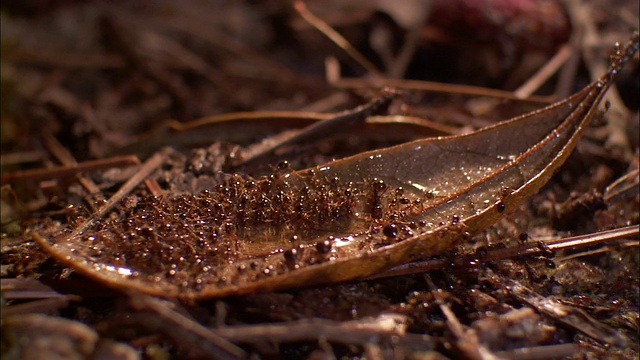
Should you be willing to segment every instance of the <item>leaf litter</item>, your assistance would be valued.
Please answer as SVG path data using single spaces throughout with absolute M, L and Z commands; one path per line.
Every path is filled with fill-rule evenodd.
M 264 178 L 248 179 L 232 176 L 214 189 L 195 194 L 143 198 L 129 209 L 119 209 L 113 217 L 74 231 L 70 229 L 46 238 L 34 232 L 32 237 L 59 261 L 90 277 L 117 288 L 129 288 L 157 296 L 202 299 L 347 280 L 371 275 L 393 266 L 443 253 L 497 221 L 505 211 L 515 209 L 543 186 L 568 157 L 617 73 L 637 49 L 637 37 L 624 46 L 617 49 L 608 73 L 569 98 L 528 114 L 465 135 L 419 140 L 388 148 L 366 152 L 307 169 L 294 171 L 284 167 Z
M 25 238 L 3 238 L 2 273 L 3 321 L 3 348 L 17 350 L 31 338 L 46 339 L 31 322 L 20 329 L 4 318 L 16 319 L 21 313 L 46 312 L 92 324 L 103 340 L 124 339 L 145 356 L 164 355 L 233 358 L 249 356 L 231 343 L 260 356 L 329 356 L 355 353 L 368 358 L 431 356 L 499 357 L 503 358 L 632 354 L 622 333 L 632 336 L 638 327 L 633 292 L 638 273 L 629 267 L 638 248 L 634 241 L 611 241 L 637 237 L 637 200 L 637 171 L 630 170 L 600 194 L 613 178 L 600 171 L 592 182 L 574 184 L 571 176 L 583 162 L 581 150 L 542 192 L 535 194 L 552 170 L 537 167 L 546 155 L 551 165 L 564 142 L 575 145 L 571 131 L 583 132 L 583 123 L 569 130 L 556 148 L 545 153 L 537 143 L 553 145 L 550 139 L 528 139 L 524 146 L 508 144 L 497 167 L 503 171 L 524 158 L 531 175 L 503 188 L 488 179 L 514 178 L 517 171 L 484 175 L 448 185 L 447 167 L 422 155 L 415 158 L 445 172 L 439 177 L 425 170 L 414 175 L 402 161 L 410 149 L 394 152 L 383 149 L 368 153 L 373 159 L 353 157 L 351 162 L 325 162 L 368 149 L 391 145 L 394 137 L 405 141 L 431 135 L 431 124 L 396 115 L 369 117 L 346 135 L 347 125 L 315 147 L 299 142 L 293 147 L 285 143 L 301 131 L 281 131 L 332 118 L 339 125 L 343 114 L 358 114 L 366 105 L 344 113 L 268 112 L 228 113 L 185 126 L 174 121 L 150 143 L 136 144 L 121 154 L 141 153 L 140 148 L 158 149 L 157 142 L 172 146 L 191 145 L 194 138 L 216 141 L 212 146 L 185 154 L 163 150 L 141 166 L 83 173 L 71 187 L 72 176 L 93 163 L 77 163 L 46 137 L 42 143 L 69 173 L 61 177 L 44 170 L 37 192 L 53 190 L 64 197 L 58 206 L 51 204 L 20 225 L 39 233 L 46 244 L 72 253 L 71 269 L 61 267 Z M 122 118 L 122 106 L 96 101 L 96 114 L 67 101 L 75 96 L 54 82 L 43 98 L 56 111 L 93 121 L 116 109 L 107 119 Z M 402 263 L 418 258 L 427 260 L 384 271 L 390 264 L 374 264 L 364 270 L 387 280 L 339 283 L 333 281 L 355 277 L 354 266 L 376 258 L 370 254 Z M 203 262 L 215 269 L 247 271 L 247 279 L 238 278 L 241 288 L 211 272 L 197 281 L 192 275 L 204 270 Z M 563 228 L 589 234 L 575 237 L 546 233 L 547 225 L 538 225 L 547 216 L 564 222 Z M 453 145 L 433 151 L 454 163 L 465 155 Z M 108 89 L 102 94 L 125 96 L 142 83 L 136 77 L 124 83 L 124 92 Z M 244 158 L 256 154 L 225 142 L 250 144 L 265 139 L 246 150 L 258 150 L 258 161 L 243 167 Z M 62 328 L 62 338 L 74 339 L 52 315 L 38 320 L 46 326 Z M 160 84 L 177 74 L 165 68 L 148 75 Z M 164 287 L 168 291 L 158 296 L 182 299 L 184 304 L 142 296 Z M 248 50 L 226 43 L 222 34 L 210 29 L 221 45 L 241 54 Z M 463 88 L 435 82 L 433 91 L 465 92 Z M 198 111 L 198 100 L 175 107 L 176 113 Z M 105 284 L 123 290 L 129 299 L 124 308 L 117 293 L 101 287 Z M 477 128 L 491 122 L 467 118 L 453 121 Z M 35 202 L 23 204 L 13 194 L 16 210 L 43 208 Z M 450 123 L 442 114 L 457 116 L 456 111 L 423 109 Z M 29 189 L 32 180 L 26 172 L 15 188 Z M 419 276 L 397 276 L 432 271 L 425 288 Z M 342 142 L 345 147 L 327 157 L 321 152 Z M 250 103 L 241 91 L 228 104 Z M 514 194 L 533 198 L 519 209 Z M 277 65 L 270 68 L 274 79 L 286 78 Z M 388 80 L 394 87 L 407 88 L 409 80 Z M 355 78 L 356 88 L 371 87 L 366 78 Z M 453 144 L 478 141 L 483 135 L 471 134 L 477 140 L 447 139 Z M 472 170 L 483 170 L 481 154 L 474 159 Z M 326 98 L 308 109 L 330 109 Z M 7 197 L 12 191 L 3 184 L 3 222 Z M 154 60 L 139 58 L 134 65 L 142 69 Z M 193 58 L 188 47 L 174 47 L 168 47 Z M 567 201 L 562 193 L 561 184 L 572 185 Z M 428 248 L 439 236 L 444 240 L 440 249 Z M 138 106 L 133 108 L 139 118 L 151 114 Z M 492 96 L 488 88 L 474 88 L 478 95 Z M 229 201 L 247 202 L 239 212 Z M 86 159 L 77 149 L 84 140 L 72 143 L 76 155 Z M 625 172 L 612 162 L 608 167 L 620 175 Z M 109 136 L 108 127 L 99 127 L 98 136 Z M 188 27 L 191 35 L 201 35 L 197 25 Z M 508 98 L 517 92 L 502 91 L 497 98 Z M 529 110 L 507 109 L 507 117 Z M 91 156 L 104 156 L 102 149 L 93 147 Z M 196 209 L 196 205 L 214 205 L 213 211 Z M 207 103 L 200 114 L 212 113 L 212 103 Z M 502 134 L 519 133 L 515 127 L 502 129 Z M 341 321 L 307 321 L 310 316 Z M 379 167 L 391 164 L 395 170 L 379 172 Z M 600 116 L 585 108 L 575 113 Z M 562 159 L 570 152 L 570 146 L 559 151 Z M 419 255 L 401 253 L 413 246 Z M 391 107 L 392 114 L 405 112 L 402 107 Z M 116 344 L 136 358 L 135 350 Z M 233 79 L 236 73 L 218 61 Z M 243 227 L 226 220 L 244 219 Z M 277 345 L 276 351 L 264 345 L 266 340 Z M 359 145 L 376 138 L 374 147 Z M 96 280 L 96 268 L 107 272 Z M 150 249 L 154 259 L 163 261 L 146 261 Z M 504 220 L 487 228 L 498 216 Z M 585 184 L 592 190 L 580 196 Z M 268 289 L 290 290 L 264 294 Z M 425 240 L 427 247 L 410 244 Z M 225 298 L 226 293 L 248 295 Z M 101 194 L 116 193 L 107 201 Z M 327 288 L 308 284 L 331 283 Z M 105 60 L 119 57 L 110 52 Z M 68 185 L 68 195 L 59 193 Z M 260 80 L 250 82 L 259 88 Z

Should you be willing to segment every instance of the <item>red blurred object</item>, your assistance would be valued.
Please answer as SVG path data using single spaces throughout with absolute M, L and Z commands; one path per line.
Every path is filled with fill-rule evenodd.
M 569 21 L 564 10 L 558 1 L 548 0 L 452 0 L 448 1 L 435 1 L 432 13 L 428 23 L 449 35 L 477 41 L 496 42 L 510 41 L 517 48 L 529 47 L 544 48 L 553 48 L 559 44 L 567 41 L 570 33 Z

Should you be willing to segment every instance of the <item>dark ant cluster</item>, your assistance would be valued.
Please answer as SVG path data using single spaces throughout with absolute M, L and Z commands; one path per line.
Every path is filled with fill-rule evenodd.
M 392 188 L 379 179 L 375 178 L 370 183 L 371 190 L 370 203 L 371 217 L 373 221 L 371 227 L 371 234 L 376 234 L 382 232 L 383 238 L 378 240 L 378 245 L 386 245 L 403 240 L 414 235 L 414 231 L 420 228 L 426 228 L 428 225 L 426 221 L 420 220 L 418 215 L 424 211 L 426 204 L 424 200 L 430 198 L 430 194 L 426 193 L 421 196 L 417 196 L 408 192 L 402 187 Z
M 132 206 L 121 206 L 118 213 L 86 233 L 82 239 L 89 256 L 100 262 L 132 270 L 134 276 L 146 275 L 153 281 L 169 281 L 183 287 L 198 288 L 208 284 L 227 285 L 240 275 L 247 281 L 297 269 L 304 266 L 354 254 L 342 243 L 338 252 L 336 244 L 353 238 L 362 239 L 366 244 L 354 243 L 351 251 L 361 251 L 397 242 L 411 235 L 417 224 L 404 221 L 409 213 L 415 213 L 420 199 L 409 200 L 402 188 L 391 188 L 380 179 L 344 183 L 337 177 L 322 178 L 313 170 L 302 173 L 288 173 L 286 168 L 277 167 L 271 175 L 256 179 L 244 179 L 236 175 L 213 189 L 194 194 L 184 194 L 173 197 L 148 197 L 140 199 Z

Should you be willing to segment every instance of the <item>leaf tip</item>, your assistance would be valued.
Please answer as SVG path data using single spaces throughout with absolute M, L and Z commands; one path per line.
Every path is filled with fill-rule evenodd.
M 640 41 L 640 36 L 637 28 L 633 33 L 630 38 L 624 46 L 620 45 L 620 43 L 616 43 L 612 51 L 611 56 L 611 62 L 609 70 L 602 80 L 609 82 L 617 75 L 622 68 L 635 54 L 638 50 Z

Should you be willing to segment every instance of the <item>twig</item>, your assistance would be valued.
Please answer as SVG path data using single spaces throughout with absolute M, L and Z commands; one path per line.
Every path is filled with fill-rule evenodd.
M 435 285 L 428 274 L 425 274 L 424 277 L 430 289 L 446 320 L 447 327 L 455 338 L 457 344 L 457 348 L 463 353 L 465 358 L 476 360 L 483 360 L 496 359 L 485 346 L 481 344 L 478 338 L 473 330 L 466 331 L 448 304 L 444 302 L 439 290 Z
M 49 279 L 45 281 L 25 278 L 20 278 L 16 279 L 0 279 L 0 288 L 5 299 L 35 299 L 59 297 L 67 297 L 68 299 L 79 300 L 80 298 L 97 297 L 112 297 L 118 294 L 112 289 L 90 280 L 84 278 L 78 279 Z
M 523 84 L 512 93 L 517 97 L 522 99 L 530 96 L 552 76 L 569 60 L 573 53 L 573 48 L 569 45 L 565 43 L 550 60 Z
M 640 227 L 637 225 L 590 234 L 559 239 L 555 239 L 542 242 L 542 246 L 536 243 L 525 244 L 509 248 L 499 249 L 489 249 L 486 254 L 481 256 L 478 260 L 487 261 L 494 261 L 511 258 L 518 256 L 527 256 L 543 254 L 548 251 L 556 251 L 567 248 L 587 246 L 599 243 L 604 242 L 637 237 L 640 232 Z M 386 271 L 367 278 L 373 279 L 393 277 L 432 271 L 448 266 L 452 263 L 454 266 L 461 267 L 469 266 L 469 257 L 462 256 L 452 260 L 439 258 L 397 266 Z
M 145 185 L 153 197 L 154 196 L 162 196 L 164 193 L 163 189 L 160 186 L 155 179 L 149 178 L 145 178 L 144 181 Z
M 579 346 L 575 344 L 570 343 L 564 344 L 540 346 L 529 347 L 497 352 L 495 354 L 499 359 L 512 360 L 540 360 L 556 358 L 562 358 L 569 357 L 575 354 L 579 351 Z
M 375 98 L 369 102 L 354 109 L 346 111 L 326 120 L 318 122 L 309 126 L 292 136 L 287 137 L 254 154 L 244 159 L 235 166 L 245 165 L 263 158 L 274 153 L 278 150 L 295 144 L 308 143 L 320 139 L 338 131 L 346 131 L 344 130 L 365 122 L 368 116 L 375 115 L 386 109 L 398 93 L 391 90 L 385 90 L 382 95 Z
M 624 194 L 628 193 L 633 191 L 634 195 L 638 193 L 638 187 L 640 183 L 640 174 L 638 168 L 629 172 L 623 176 L 616 180 L 605 189 L 603 196 L 604 202 L 609 203 L 613 199 Z
M 2 313 L 3 318 L 11 316 L 33 313 L 46 313 L 67 307 L 70 299 L 70 297 L 64 296 L 58 296 L 56 297 L 48 298 L 17 304 L 18 305 L 3 306 Z
M 404 77 L 408 66 L 414 55 L 419 43 L 423 38 L 423 28 L 425 23 L 429 16 L 434 3 L 432 2 L 418 2 L 413 4 L 415 11 L 420 15 L 415 17 L 419 20 L 414 22 L 404 38 L 404 42 L 400 51 L 393 61 L 388 70 L 387 75 L 392 78 L 400 78 Z
M 580 0 L 567 0 L 566 5 L 573 24 L 581 29 L 584 35 L 581 48 L 583 49 L 582 55 L 589 71 L 592 79 L 597 79 L 608 71 L 608 62 L 600 57 L 597 53 L 598 48 L 601 43 L 596 26 L 594 22 L 594 18 L 589 12 L 588 4 Z M 608 91 L 607 98 L 610 104 L 609 120 L 608 125 L 609 130 L 608 145 L 627 149 L 629 145 L 626 135 L 626 118 L 625 114 L 627 110 L 615 87 L 611 87 Z
M 534 308 L 538 312 L 566 326 L 570 327 L 603 344 L 611 344 L 620 347 L 624 347 L 628 345 L 629 341 L 623 334 L 591 317 L 585 312 L 580 309 L 574 307 L 559 303 L 550 298 L 542 296 L 529 287 L 523 285 L 515 280 L 507 278 L 501 275 L 495 274 L 512 297 Z
M 314 124 L 340 115 L 340 113 L 324 113 L 301 111 L 256 111 L 254 112 L 239 112 L 209 116 L 183 123 L 172 120 L 168 120 L 149 132 L 139 137 L 138 141 L 120 148 L 116 152 L 120 154 L 131 153 L 142 155 L 151 153 L 163 146 L 184 147 L 193 147 L 201 144 L 205 146 L 217 141 L 223 141 L 248 146 L 257 138 L 264 138 L 263 143 L 277 143 L 293 133 L 280 136 L 282 132 L 309 126 Z M 367 126 L 381 124 L 404 124 L 411 125 L 410 133 L 413 138 L 456 134 L 460 131 L 456 128 L 418 117 L 399 115 L 389 115 L 385 116 L 371 116 L 365 119 Z M 402 131 L 394 129 L 383 133 L 378 133 L 374 131 L 372 135 L 386 136 L 389 141 L 407 141 Z M 264 137 L 269 133 L 276 133 L 277 140 Z
M 73 176 L 81 172 L 88 172 L 103 169 L 107 167 L 122 167 L 132 165 L 136 165 L 140 163 L 136 156 L 116 156 L 111 158 L 96 160 L 92 160 L 79 163 L 77 165 L 48 168 L 22 170 L 5 174 L 0 177 L 2 183 L 12 183 L 27 180 L 37 180 L 61 178 Z
M 69 238 L 75 237 L 81 234 L 97 220 L 100 219 L 108 212 L 123 198 L 129 193 L 141 182 L 161 165 L 172 150 L 169 148 L 165 148 L 155 154 L 141 165 L 138 171 L 108 200 L 106 204 L 102 207 L 93 215 L 83 223 L 73 230 Z
M 310 112 L 327 112 L 333 109 L 337 109 L 347 103 L 350 97 L 347 92 L 333 92 L 333 93 L 321 99 L 315 101 L 306 105 L 299 109 L 299 111 Z
M 611 247 L 605 246 L 604 247 L 597 249 L 586 251 L 584 251 L 566 256 L 561 257 L 553 259 L 555 262 L 560 263 L 564 262 L 581 257 L 590 256 L 603 253 L 612 251 Z M 617 245 L 618 248 L 632 247 L 636 247 L 640 246 L 637 240 L 629 240 L 631 241 L 626 241 Z
M 241 359 L 246 358 L 246 354 L 244 350 L 232 344 L 215 333 L 191 319 L 177 312 L 169 302 L 151 297 L 146 295 L 134 294 L 130 298 L 130 303 L 135 309 L 151 311 L 163 320 L 166 326 L 165 333 L 169 333 L 176 337 L 180 334 L 188 334 L 191 336 L 183 336 L 180 340 L 187 341 L 191 348 L 207 358 L 216 359 Z M 176 331 L 178 329 L 183 331 Z
M 394 98 L 398 96 L 398 93 L 392 90 L 385 90 L 382 94 L 365 104 L 357 107 L 355 109 L 346 111 L 326 120 L 318 122 L 305 128 L 294 136 L 274 146 L 271 151 L 290 145 L 309 142 L 317 140 L 337 131 L 341 131 L 365 122 L 368 116 L 375 115 L 384 112 Z
M 2 152 L 0 159 L 0 165 L 3 167 L 17 164 L 37 162 L 42 160 L 43 154 L 39 151 L 27 151 L 23 152 L 18 152 L 12 153 Z
M 78 166 L 78 163 L 71 153 L 61 144 L 58 141 L 54 136 L 49 133 L 45 133 L 43 136 L 43 144 L 60 163 L 64 166 Z M 97 185 L 88 177 L 77 175 L 78 180 L 90 194 L 96 194 L 101 199 L 103 197 Z
M 450 84 L 419 80 L 392 79 L 370 78 L 366 79 L 358 78 L 341 78 L 339 75 L 339 65 L 329 59 L 326 63 L 328 68 L 327 73 L 329 83 L 336 88 L 345 89 L 366 89 L 390 87 L 403 90 L 413 90 L 453 94 L 460 94 L 470 96 L 478 96 L 493 97 L 501 99 L 523 101 L 532 103 L 547 104 L 551 103 L 555 97 L 541 96 L 531 96 L 525 99 L 519 98 L 512 92 L 501 90 L 474 86 L 466 85 Z
M 0 290 L 4 299 L 31 299 L 54 298 L 66 297 L 61 293 L 56 291 L 49 286 L 36 279 L 19 278 L 17 279 L 0 279 Z
M 544 243 L 553 251 L 572 247 L 591 245 L 607 241 L 629 238 L 637 238 L 640 231 L 640 225 L 636 225 L 600 232 L 592 234 L 577 236 L 568 238 L 549 241 Z
M 297 321 L 273 324 L 246 325 L 222 327 L 212 330 L 222 337 L 234 343 L 252 343 L 269 342 L 282 343 L 315 340 L 323 338 L 331 342 L 350 344 L 382 343 L 394 339 L 394 344 L 398 345 L 424 349 L 431 349 L 434 345 L 433 341 L 428 335 L 405 334 L 406 320 L 404 316 L 386 314 L 374 319 L 339 322 L 318 319 Z
M 572 50 L 570 58 L 566 62 L 562 69 L 560 70 L 554 93 L 558 99 L 563 99 L 569 96 L 573 89 L 581 57 L 581 53 L 580 49 L 583 35 L 583 31 L 579 27 L 574 29 L 569 42 Z
M 321 32 L 342 49 L 352 58 L 372 74 L 381 77 L 382 75 L 381 71 L 356 49 L 341 35 L 324 21 L 309 11 L 305 3 L 300 0 L 294 0 L 293 6 L 296 11 L 310 24 Z

